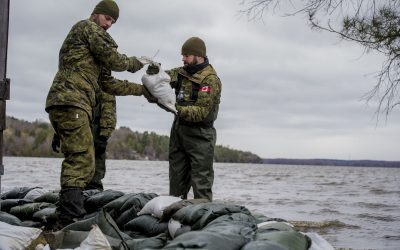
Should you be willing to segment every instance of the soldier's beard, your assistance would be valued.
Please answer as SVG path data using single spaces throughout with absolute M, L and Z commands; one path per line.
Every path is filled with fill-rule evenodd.
M 198 64 L 198 61 L 196 57 L 192 59 L 194 60 L 193 61 L 188 63 L 189 62 L 184 62 L 184 68 L 186 68 L 190 66 L 193 66 Z

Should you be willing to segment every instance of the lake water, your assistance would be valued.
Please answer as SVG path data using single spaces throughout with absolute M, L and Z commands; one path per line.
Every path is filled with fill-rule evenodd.
M 314 231 L 321 235 L 336 248 L 369 249 L 400 249 L 400 168 L 373 168 L 353 167 L 303 166 L 215 163 L 214 168 L 215 172 L 214 197 L 216 201 L 223 201 L 245 206 L 254 213 L 260 213 L 269 217 L 286 219 L 296 225 L 301 226 L 301 231 Z M 110 160 L 107 163 L 107 173 L 104 181 L 105 189 L 113 189 L 126 192 L 152 192 L 162 195 L 168 194 L 168 162 L 144 161 Z M 59 178 L 61 159 L 44 158 L 4 157 L 5 174 L 1 178 L 1 191 L 5 192 L 15 187 L 29 186 L 27 187 L 40 186 L 50 190 L 59 188 Z

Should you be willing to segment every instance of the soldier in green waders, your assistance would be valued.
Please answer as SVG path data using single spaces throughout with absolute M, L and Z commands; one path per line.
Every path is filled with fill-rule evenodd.
M 99 96 L 102 91 L 112 95 L 148 95 L 142 85 L 116 79 L 111 75 L 111 71 L 124 71 L 135 72 L 144 66 L 136 57 L 129 57 L 117 51 L 117 45 L 107 31 L 119 17 L 119 8 L 113 0 L 102 0 L 95 7 L 89 19 L 77 22 L 72 28 L 64 41 L 60 50 L 58 70 L 48 94 L 46 101 L 46 110 L 49 114 L 50 121 L 61 142 L 61 150 L 64 155 L 61 170 L 60 184 L 61 186 L 59 203 L 57 208 L 58 222 L 57 228 L 67 225 L 82 217 L 86 214 L 84 207 L 84 197 L 82 191 L 92 179 L 95 172 L 95 156 L 94 142 L 91 127 L 94 116 L 94 109 L 98 102 Z
M 169 151 L 169 167 L 170 195 L 177 196 L 187 199 L 187 195 L 191 187 L 193 188 L 194 198 L 204 198 L 212 201 L 213 196 L 212 191 L 214 176 L 213 166 L 214 154 L 214 149 L 216 141 L 216 131 L 214 127 L 214 122 L 217 117 L 219 107 L 221 92 L 221 82 L 216 72 L 209 62 L 206 53 L 206 47 L 204 41 L 197 37 L 191 37 L 182 45 L 182 59 L 184 66 L 166 71 L 171 76 L 171 85 L 175 90 L 178 114 L 176 115 L 171 129 Z M 147 74 L 153 74 L 158 72 L 157 66 L 150 65 L 147 70 Z

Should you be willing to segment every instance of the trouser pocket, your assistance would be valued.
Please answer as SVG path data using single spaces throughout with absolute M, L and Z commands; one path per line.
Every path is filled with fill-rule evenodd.
M 61 142 L 61 149 L 63 153 L 76 153 L 83 152 L 87 151 L 89 147 L 93 145 L 93 139 L 88 114 L 83 109 L 72 107 L 67 107 L 60 109 L 54 109 L 50 111 L 50 119 L 53 126 L 60 138 Z

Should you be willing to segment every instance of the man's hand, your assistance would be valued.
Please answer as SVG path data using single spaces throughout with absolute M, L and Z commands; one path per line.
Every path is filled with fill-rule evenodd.
M 160 65 L 158 64 L 149 64 L 149 66 L 147 68 L 146 73 L 149 75 L 154 75 L 159 73 L 160 69 Z
M 60 139 L 58 135 L 59 134 L 54 133 L 51 145 L 53 151 L 57 153 L 61 152 L 60 151 Z
M 143 95 L 147 100 L 150 103 L 157 103 L 158 99 L 151 94 L 143 84 Z

